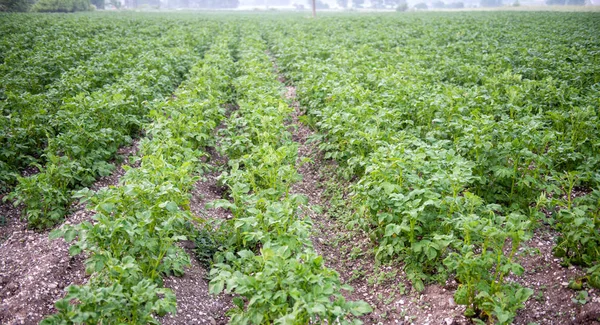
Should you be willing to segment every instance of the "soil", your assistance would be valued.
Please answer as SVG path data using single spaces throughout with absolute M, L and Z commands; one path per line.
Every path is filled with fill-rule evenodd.
M 228 319 L 225 315 L 225 312 L 232 307 L 231 299 L 228 295 L 222 294 L 218 296 L 214 296 L 209 293 L 207 275 L 207 271 L 198 262 L 194 257 L 193 251 L 188 248 L 186 250 L 191 257 L 192 265 L 185 270 L 184 276 L 180 277 L 168 277 L 164 279 L 164 283 L 165 287 L 170 288 L 174 291 L 177 298 L 177 313 L 174 315 L 168 315 L 160 319 L 161 324 L 168 325 L 190 324 L 191 325 L 201 324 L 214 325 L 218 324 L 223 325 L 228 323 Z
M 206 324 L 212 325 L 229 323 L 224 313 L 233 306 L 230 295 L 222 294 L 215 296 L 209 293 L 208 271 L 198 263 L 193 252 L 194 242 L 188 242 L 183 243 L 192 261 L 192 265 L 185 270 L 184 276 L 180 277 L 171 276 L 164 279 L 164 286 L 173 290 L 177 298 L 177 313 L 173 315 L 167 315 L 160 320 L 162 324 L 168 325 L 191 324 L 189 325 Z M 207 203 L 222 198 L 225 190 L 218 185 L 219 167 L 224 165 L 227 161 L 213 148 L 209 149 L 210 157 L 209 164 L 213 170 L 203 175 L 202 179 L 195 184 L 190 202 L 190 209 L 196 216 L 206 220 L 228 219 L 232 217 L 230 212 L 222 208 L 210 209 L 205 208 Z
M 534 290 L 534 294 L 525 304 L 525 308 L 519 311 L 515 323 L 524 325 L 532 323 L 545 324 L 600 324 L 600 297 L 598 289 L 587 289 L 589 296 L 588 302 L 582 306 L 572 300 L 579 292 L 568 288 L 569 280 L 582 277 L 586 274 L 581 268 L 573 266 L 567 267 L 560 266 L 560 259 L 554 257 L 552 251 L 555 241 L 559 234 L 547 227 L 543 227 L 536 230 L 532 239 L 528 241 L 520 251 L 519 256 L 519 261 L 526 271 L 522 276 L 513 278 L 514 281 Z

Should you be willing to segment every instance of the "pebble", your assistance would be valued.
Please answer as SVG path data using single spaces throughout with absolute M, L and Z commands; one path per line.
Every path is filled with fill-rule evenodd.
M 449 298 L 448 299 L 448 304 L 451 308 L 457 306 L 457 305 L 452 297 L 451 297 Z

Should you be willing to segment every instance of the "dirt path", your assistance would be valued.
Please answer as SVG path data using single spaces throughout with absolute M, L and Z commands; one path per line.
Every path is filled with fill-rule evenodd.
M 333 208 L 328 200 L 329 195 L 325 193 L 328 182 L 334 181 L 335 162 L 324 159 L 318 147 L 318 143 L 309 141 L 311 136 L 315 134 L 309 127 L 298 121 L 303 114 L 296 98 L 296 90 L 294 86 L 286 86 L 286 97 L 295 110 L 292 116 L 291 130 L 294 141 L 299 144 L 297 170 L 303 176 L 302 180 L 292 186 L 292 193 L 308 196 L 308 205 L 301 208 L 303 212 L 310 217 L 313 222 L 313 243 L 316 251 L 324 257 L 326 265 L 336 270 L 340 275 L 342 282 L 353 286 L 354 291 L 345 293 L 346 298 L 352 300 L 363 300 L 367 302 L 374 308 L 374 312 L 361 318 L 365 324 L 399 324 L 416 320 L 409 317 L 405 317 L 412 308 L 410 297 L 400 298 L 402 291 L 410 286 L 393 278 L 380 280 L 376 278 L 384 272 L 392 274 L 392 267 L 373 268 L 377 264 L 373 256 L 366 253 L 371 250 L 370 242 L 364 233 L 343 229 L 330 215 Z M 450 303 L 452 296 L 450 292 L 442 291 L 435 288 L 432 293 L 436 299 Z M 414 324 L 424 324 L 436 318 L 442 321 L 430 324 L 446 324 L 440 315 L 431 315 Z M 340 183 L 340 180 L 335 180 L 338 186 L 344 187 L 349 184 Z M 386 305 L 379 302 L 385 299 L 392 301 Z M 309 158 L 311 162 L 302 164 L 301 160 Z M 284 76 L 279 76 L 280 81 L 285 82 Z M 411 302 L 419 302 L 418 298 Z M 457 310 L 458 315 L 462 312 Z
M 4 239 L 0 245 L 0 324 L 10 325 L 17 324 L 37 324 L 46 316 L 56 312 L 54 302 L 65 295 L 64 288 L 72 284 L 81 284 L 85 282 L 87 277 L 84 265 L 84 256 L 80 255 L 72 257 L 67 253 L 70 245 L 62 239 L 52 240 L 48 238 L 49 231 L 37 232 L 27 229 L 27 223 L 19 218 L 20 210 L 6 203 L 0 208 L 0 212 L 7 217 L 8 224 L 0 228 L 0 236 Z M 111 175 L 97 180 L 91 188 L 96 191 L 104 187 L 118 184 L 119 180 L 124 174 L 123 164 L 119 165 Z M 86 209 L 84 205 L 78 204 L 73 206 L 73 213 L 66 217 L 64 223 L 77 224 L 92 217 L 93 212 Z M 127 157 L 136 153 L 139 141 L 135 141 L 132 145 L 122 148 L 118 154 Z
M 164 285 L 174 291 L 177 298 L 177 314 L 163 317 L 161 323 L 166 325 L 227 324 L 229 319 L 224 313 L 233 306 L 230 295 L 223 294 L 216 296 L 209 294 L 209 287 L 208 272 L 197 260 L 193 252 L 194 242 L 188 242 L 183 243 L 191 259 L 192 265 L 185 270 L 184 276 L 180 277 L 171 276 L 164 279 Z M 206 209 L 205 205 L 214 200 L 222 198 L 222 190 L 217 183 L 218 172 L 214 171 L 203 176 L 204 180 L 197 182 L 191 194 L 190 209 L 197 217 L 215 219 L 226 219 L 231 217 L 230 212 L 222 208 L 216 209 Z
M 228 318 L 225 314 L 227 310 L 233 307 L 231 295 L 221 294 L 217 296 L 209 294 L 209 287 L 208 270 L 199 263 L 194 254 L 193 249 L 195 245 L 192 241 L 183 243 L 191 259 L 192 265 L 185 270 L 184 276 L 180 277 L 171 276 L 164 279 L 164 286 L 173 290 L 177 298 L 177 314 L 164 316 L 160 321 L 164 325 L 213 325 L 228 324 Z M 222 156 L 213 148 L 209 148 L 210 157 L 208 162 L 213 170 L 203 175 L 201 180 L 197 182 L 191 192 L 190 209 L 195 216 L 208 220 L 229 219 L 233 217 L 228 210 L 222 208 L 212 209 L 206 209 L 206 203 L 223 198 L 224 190 L 218 184 L 218 178 L 220 174 L 219 168 L 227 164 L 226 158 Z M 218 131 L 226 126 L 222 123 L 217 129 L 216 136 L 218 137 Z M 235 106 L 229 106 L 228 111 L 235 109 Z M 217 138 L 217 148 L 219 145 L 219 138 Z

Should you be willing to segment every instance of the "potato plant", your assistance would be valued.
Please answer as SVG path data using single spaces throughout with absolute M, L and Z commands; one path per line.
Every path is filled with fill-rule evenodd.
M 570 287 L 600 286 L 600 175 L 600 90 L 600 25 L 597 13 L 478 12 L 457 14 L 441 13 L 330 15 L 309 21 L 300 15 L 213 15 L 106 13 L 74 15 L 1 15 L 0 25 L 0 195 L 24 206 L 23 214 L 31 227 L 40 230 L 55 226 L 70 211 L 73 197 L 88 201 L 96 215 L 93 221 L 61 228 L 53 234 L 75 242 L 70 253 L 87 253 L 86 269 L 92 276 L 86 285 L 72 286 L 57 306 L 59 313 L 43 321 L 47 324 L 157 324 L 157 315 L 176 311 L 174 294 L 161 286 L 163 275 L 181 275 L 190 260 L 176 242 L 190 237 L 198 243 L 197 254 L 203 265 L 210 266 L 210 292 L 233 294 L 235 307 L 229 312 L 233 324 L 359 323 L 358 318 L 372 310 L 366 303 L 347 301 L 342 293 L 349 289 L 316 253 L 311 241 L 311 220 L 301 212 L 307 198 L 291 193 L 292 185 L 302 177 L 296 168 L 299 148 L 290 131 L 294 110 L 283 98 L 283 88 L 275 73 L 274 64 L 296 88 L 302 114 L 298 119 L 316 131 L 315 140 L 326 159 L 335 160 L 339 176 L 350 182 L 347 210 L 338 220 L 350 227 L 359 227 L 369 235 L 376 259 L 400 261 L 415 290 L 423 290 L 428 283 L 456 280 L 455 302 L 466 306 L 466 315 L 475 322 L 509 324 L 533 292 L 519 285 L 519 249 L 537 227 L 548 224 L 560 233 L 553 251 L 565 267 L 574 263 L 589 272 Z M 206 168 L 207 147 L 213 147 L 229 159 L 219 179 L 228 194 L 210 205 L 230 209 L 233 219 L 217 222 L 192 216 L 189 207 L 189 189 Z M 141 135 L 139 167 L 128 169 L 119 186 L 92 192 L 86 189 L 99 177 L 111 174 L 119 149 Z
M 220 230 L 229 236 L 215 256 L 211 272 L 210 291 L 214 293 L 226 292 L 236 294 L 235 307 L 229 312 L 231 324 L 251 324 L 362 323 L 354 317 L 370 312 L 372 308 L 364 302 L 347 301 L 340 291 L 352 289 L 341 284 L 338 273 L 323 265 L 323 258 L 315 253 L 310 238 L 311 221 L 300 213 L 300 205 L 306 202 L 304 197 L 290 194 L 290 186 L 301 178 L 295 168 L 297 156 L 297 144 L 293 142 L 285 122 L 292 111 L 282 97 L 282 85 L 277 81 L 271 62 L 266 54 L 266 44 L 255 30 L 245 30 L 242 34 L 238 55 L 237 70 L 238 76 L 233 83 L 239 108 L 228 118 L 221 149 L 229 158 L 229 169 L 220 176 L 221 182 L 229 188 L 231 200 L 216 201 L 212 205 L 229 208 L 235 217 L 222 224 Z
M 489 322 L 509 323 L 532 291 L 502 280 L 509 274 L 519 275 L 523 270 L 515 261 L 514 254 L 541 216 L 539 197 L 545 195 L 555 198 L 572 195 L 555 175 L 578 174 L 577 186 L 590 189 L 597 187 L 596 173 L 599 167 L 598 110 L 594 109 L 600 72 L 596 63 L 600 40 L 580 25 L 571 25 L 569 18 L 592 23 L 593 15 L 523 14 L 513 16 L 489 14 L 471 15 L 462 19 L 441 14 L 430 20 L 417 15 L 400 19 L 373 17 L 346 19 L 331 17 L 310 25 L 300 22 L 280 28 L 269 28 L 265 33 L 281 69 L 297 86 L 297 92 L 311 125 L 319 131 L 318 140 L 326 158 L 337 160 L 340 176 L 356 181 L 352 191 L 353 217 L 346 221 L 349 227 L 360 225 L 376 244 L 375 255 L 381 259 L 401 259 L 415 288 L 421 290 L 428 281 L 444 281 L 452 275 L 461 283 L 455 300 L 468 306 L 468 316 Z M 597 265 L 600 259 L 593 249 L 596 243 L 594 193 L 579 199 L 580 204 L 569 202 L 554 218 L 558 230 L 563 232 L 555 251 L 569 262 Z M 556 24 L 572 32 L 567 36 L 556 30 Z M 511 26 L 498 27 L 510 16 Z M 597 279 L 595 267 L 590 270 L 590 279 Z M 514 26 L 528 25 L 529 34 Z M 565 206 L 559 200 L 547 207 Z M 543 33 L 545 42 L 535 39 Z
M 85 285 L 68 287 L 66 296 L 56 304 L 59 313 L 44 320 L 41 324 L 93 324 L 104 323 L 135 324 L 159 324 L 154 316 L 176 312 L 175 297 L 172 291 L 161 287 L 163 275 L 183 275 L 184 267 L 190 264 L 189 257 L 177 243 L 190 235 L 190 222 L 197 219 L 189 210 L 189 192 L 202 169 L 201 157 L 206 155 L 205 148 L 214 144 L 214 130 L 224 115 L 223 104 L 229 101 L 232 58 L 225 36 L 216 39 L 204 58 L 193 67 L 188 80 L 179 87 L 172 99 L 152 105 L 151 115 L 155 121 L 145 127 L 149 137 L 141 142 L 140 157 L 141 163 L 139 168 L 129 168 L 118 186 L 104 189 L 96 193 L 86 190 L 79 191 L 77 196 L 89 201 L 90 207 L 96 212 L 93 222 L 87 222 L 74 226 L 64 226 L 54 232 L 52 236 L 62 236 L 69 241 L 76 239 L 69 251 L 73 254 L 84 252 L 89 256 L 86 262 L 86 271 L 92 276 Z
M 126 68 L 128 63 L 135 64 L 135 68 L 128 70 L 116 81 L 88 94 L 80 93 L 71 99 L 65 100 L 48 122 L 56 135 L 48 138 L 43 154 L 47 162 L 45 166 L 38 166 L 41 172 L 30 177 L 18 177 L 18 184 L 10 196 L 16 204 L 25 204 L 23 213 L 30 227 L 41 229 L 47 228 L 59 222 L 66 213 L 71 202 L 70 197 L 71 191 L 92 184 L 96 178 L 110 174 L 115 166 L 108 161 L 113 159 L 121 146 L 131 143 L 132 137 L 138 135 L 147 116 L 148 108 L 146 102 L 165 97 L 181 79 L 199 53 L 195 50 L 201 46 L 194 42 L 182 42 L 180 46 L 166 48 L 172 43 L 177 43 L 183 35 L 181 30 L 175 30 L 169 36 L 153 45 L 149 45 L 149 49 L 131 62 L 123 61 L 121 68 Z

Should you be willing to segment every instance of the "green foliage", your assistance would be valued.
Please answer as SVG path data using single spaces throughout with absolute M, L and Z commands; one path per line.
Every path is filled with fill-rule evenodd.
M 576 174 L 572 173 L 567 173 L 557 177 L 563 191 L 559 191 L 556 198 L 551 202 L 551 206 L 556 206 L 560 207 L 554 218 L 556 221 L 555 227 L 561 232 L 561 236 L 557 240 L 557 244 L 553 250 L 555 256 L 563 259 L 565 265 L 573 264 L 590 267 L 594 265 L 600 261 L 600 251 L 598 248 L 600 244 L 600 188 L 595 189 L 588 195 L 578 197 L 573 200 L 573 190 L 578 180 Z
M 422 290 L 427 283 L 455 277 L 460 284 L 454 298 L 478 321 L 509 323 L 532 291 L 505 279 L 524 272 L 514 256 L 536 222 L 546 221 L 561 233 L 553 252 L 566 264 L 586 266 L 587 276 L 573 281 L 572 289 L 600 286 L 599 183 L 597 172 L 600 168 L 598 98 L 600 38 L 597 15 L 584 13 L 476 13 L 423 15 L 417 14 L 398 17 L 366 14 L 322 17 L 318 21 L 267 16 L 229 21 L 224 18 L 157 18 L 149 16 L 59 15 L 53 16 L 16 14 L 0 21 L 0 191 L 24 206 L 31 228 L 53 227 L 71 208 L 72 194 L 112 171 L 119 149 L 144 131 L 148 138 L 141 142 L 140 167 L 129 169 L 120 186 L 90 194 L 87 190 L 76 192 L 97 212 L 94 222 L 65 228 L 55 233 L 75 242 L 70 251 L 89 255 L 86 267 L 91 276 L 89 284 L 71 287 L 49 323 L 153 323 L 155 315 L 174 311 L 173 293 L 160 287 L 162 275 L 181 275 L 190 258 L 175 243 L 187 237 L 195 240 L 200 261 L 211 268 L 211 291 L 237 294 L 231 322 L 265 323 L 356 322 L 355 317 L 371 311 L 367 304 L 345 301 L 340 292 L 347 289 L 314 251 L 310 237 L 311 220 L 301 213 L 307 198 L 289 193 L 293 183 L 301 178 L 296 169 L 298 150 L 288 126 L 292 113 L 267 53 L 271 53 L 288 81 L 294 83 L 304 114 L 298 118 L 319 133 L 314 137 L 326 158 L 337 161 L 337 172 L 349 181 L 350 200 L 335 205 L 349 212 L 342 220 L 369 233 L 379 260 L 400 260 L 415 289 Z M 189 189 L 203 168 L 204 146 L 214 146 L 214 130 L 226 114 L 221 105 L 235 99 L 240 109 L 230 113 L 218 149 L 230 159 L 219 181 L 228 188 L 228 197 L 211 205 L 229 209 L 235 218 L 214 224 L 201 221 L 189 212 Z M 205 52 L 210 42 L 214 44 L 173 97 L 172 89 Z M 395 1 L 378 1 L 377 6 L 394 6 Z M 22 178 L 33 166 L 40 173 Z M 224 26 L 226 37 L 214 36 Z
M 54 89 L 39 95 L 31 95 L 35 100 L 23 102 L 24 110 L 15 113 L 15 118 L 4 139 L 9 143 L 6 155 L 13 157 L 9 162 L 19 166 L 29 161 L 26 149 L 31 149 L 30 156 L 42 154 L 46 166 L 37 165 L 40 172 L 31 179 L 18 177 L 18 183 L 10 197 L 17 203 L 24 203 L 23 215 L 29 220 L 29 226 L 42 229 L 57 223 L 69 208 L 71 190 L 91 185 L 96 178 L 108 175 L 114 167 L 109 161 L 114 159 L 121 146 L 131 143 L 132 136 L 137 136 L 148 111 L 147 101 L 161 98 L 169 94 L 177 82 L 181 80 L 194 58 L 198 42 L 204 42 L 203 33 L 177 46 L 171 45 L 184 35 L 184 28 L 173 28 L 163 37 L 146 44 L 146 34 L 152 34 L 151 30 L 139 32 L 137 40 L 127 45 L 122 45 L 114 52 L 94 58 L 88 67 L 70 70 L 57 81 Z M 117 60 L 107 67 L 107 60 Z M 50 114 L 42 115 L 37 112 L 43 111 Z M 21 98 L 16 97 L 15 102 L 20 102 Z M 17 138 L 10 131 L 16 131 Z M 13 150 L 21 153 L 12 154 Z
M 600 264 L 596 264 L 596 265 L 592 267 L 587 270 L 587 280 L 589 285 L 594 288 L 600 288 Z
M 238 76 L 233 82 L 239 107 L 228 119 L 220 149 L 229 157 L 229 170 L 221 174 L 220 181 L 229 188 L 231 200 L 222 200 L 211 203 L 215 207 L 228 208 L 235 217 L 223 223 L 219 231 L 230 235 L 215 257 L 211 273 L 210 292 L 217 294 L 223 291 L 237 295 L 234 301 L 235 306 L 229 313 L 233 324 L 302 324 L 311 322 L 320 323 L 361 323 L 353 317 L 370 312 L 371 308 L 367 303 L 346 301 L 340 291 L 351 289 L 341 285 L 339 274 L 323 265 L 323 258 L 315 254 L 310 237 L 310 220 L 301 214 L 300 206 L 306 203 L 306 197 L 290 194 L 290 186 L 301 178 L 295 168 L 298 148 L 285 124 L 292 110 L 283 100 L 281 86 L 272 70 L 272 64 L 265 52 L 266 46 L 257 33 L 251 29 L 244 31 L 239 49 Z
M 576 297 L 572 298 L 572 301 L 577 304 L 581 305 L 585 305 L 588 301 L 589 297 L 589 295 L 587 291 L 579 291 L 579 292 Z
M 506 283 L 505 278 L 512 273 L 518 276 L 525 270 L 513 260 L 521 242 L 527 239 L 527 223 L 521 216 L 511 215 L 506 218 L 500 218 L 493 216 L 489 218 L 479 218 L 472 215 L 458 221 L 458 226 L 464 233 L 464 244 L 459 252 L 453 252 L 444 260 L 444 264 L 454 271 L 460 284 L 454 295 L 456 303 L 468 306 L 465 312 L 465 316 L 493 320 L 500 324 L 511 324 L 517 309 L 522 308 L 525 301 L 533 294 L 533 290 L 522 287 L 515 283 Z
M 295 254 L 286 246 L 272 246 L 270 241 L 261 248 L 259 256 L 248 250 L 237 251 L 237 255 L 226 254 L 226 263 L 216 264 L 210 274 L 214 276 L 210 288 L 211 292 L 220 293 L 226 284 L 227 292 L 234 292 L 240 296 L 234 299 L 236 306 L 230 311 L 231 323 L 240 324 L 248 323 L 253 324 L 302 324 L 311 322 L 322 323 L 347 322 L 343 321 L 348 313 L 359 316 L 372 310 L 365 302 L 347 302 L 339 291 L 341 286 L 337 272 L 324 267 L 322 257 L 310 252 Z
M 175 312 L 175 297 L 169 289 L 161 288 L 163 276 L 172 275 L 181 276 L 190 262 L 189 257 L 177 243 L 193 235 L 189 225 L 195 218 L 189 210 L 189 191 L 197 180 L 193 175 L 198 173 L 202 164 L 198 157 L 205 155 L 204 148 L 213 144 L 212 132 L 224 116 L 222 106 L 229 98 L 229 67 L 232 62 L 226 43 L 222 40 L 215 43 L 202 61 L 192 69 L 191 76 L 176 92 L 174 98 L 154 105 L 151 115 L 155 121 L 146 128 L 150 137 L 140 144 L 140 167 L 128 168 L 119 186 L 106 188 L 95 193 L 89 190 L 79 191 L 76 196 L 88 201 L 95 212 L 94 222 L 84 222 L 75 226 L 65 225 L 52 233 L 53 237 L 63 236 L 68 242 L 76 239 L 69 252 L 74 255 L 84 251 L 88 257 L 85 263 L 87 273 L 91 275 L 91 280 L 84 285 L 67 287 L 67 296 L 56 303 L 58 313 L 44 320 L 42 324 L 89 324 L 108 323 L 131 324 L 159 324 L 155 317 Z
M 53 28 L 47 28 L 62 21 L 53 21 L 42 15 L 36 15 L 37 19 L 27 19 L 28 15 L 12 15 L 10 21 L 15 23 L 2 26 L 9 35 L 11 30 L 23 28 L 20 32 L 16 31 L 1 44 L 9 46 L 2 52 L 4 63 L 0 67 L 2 79 L 0 90 L 0 109 L 3 113 L 0 123 L 0 142 L 2 146 L 0 153 L 0 187 L 8 190 L 16 184 L 18 175 L 31 166 L 44 165 L 47 160 L 44 151 L 49 140 L 62 130 L 58 127 L 61 121 L 57 116 L 62 104 L 81 94 L 87 94 L 112 83 L 128 70 L 134 67 L 141 52 L 151 49 L 148 25 L 140 29 L 138 34 L 127 30 L 127 22 L 118 20 L 83 18 L 69 18 L 62 22 L 64 26 Z
M 400 28 L 382 18 L 331 19 L 314 23 L 309 33 L 301 22 L 279 31 L 273 28 L 267 35 L 279 60 L 278 65 L 296 85 L 300 100 L 320 134 L 316 138 L 326 158 L 337 161 L 339 175 L 355 182 L 351 195 L 354 213 L 347 227 L 361 226 L 377 246 L 375 252 L 378 259 L 401 259 L 415 288 L 420 291 L 428 281 L 442 281 L 453 274 L 462 285 L 457 298 L 469 308 L 469 316 L 508 324 L 532 292 L 503 280 L 509 274 L 520 274 L 522 269 L 513 256 L 522 241 L 527 240 L 532 222 L 538 222 L 541 207 L 552 211 L 557 205 L 556 226 L 563 234 L 556 249 L 569 261 L 584 260 L 589 268 L 600 260 L 595 252 L 597 234 L 595 193 L 561 203 L 559 197 L 571 197 L 573 185 L 589 188 L 598 183 L 593 176 L 600 165 L 597 147 L 598 116 L 591 103 L 597 100 L 598 69 L 592 68 L 597 56 L 582 58 L 578 54 L 598 50 L 598 38 L 581 25 L 570 25 L 569 18 L 592 24 L 593 15 L 547 14 L 544 19 L 538 14 L 470 16 L 454 27 L 457 18 L 440 14 L 422 25 L 421 16 L 407 17 L 407 25 Z M 558 20 L 562 27 L 587 36 L 575 40 L 560 32 L 548 34 L 547 28 L 554 29 Z M 510 15 L 514 28 L 502 28 L 503 42 L 497 43 L 499 28 L 491 26 Z M 379 33 L 375 42 L 372 31 L 388 28 L 408 36 L 400 40 L 391 33 Z M 528 25 L 535 20 L 531 36 L 525 36 L 517 26 Z M 568 48 L 588 37 L 595 40 L 575 50 Z M 549 43 L 541 47 L 533 35 L 545 35 Z M 575 184 L 556 175 L 578 175 Z M 587 278 L 596 279 L 597 268 L 592 268 Z M 537 50 L 519 51 L 526 43 Z M 476 54 L 466 49 L 475 47 L 484 51 Z M 339 26 L 338 34 L 331 26 Z M 325 44 L 341 44 L 335 48 Z

